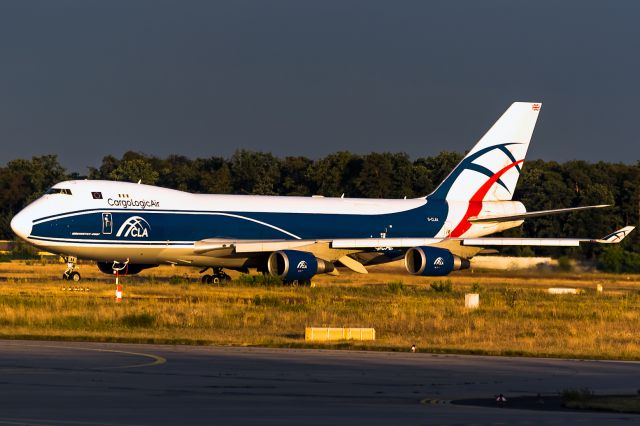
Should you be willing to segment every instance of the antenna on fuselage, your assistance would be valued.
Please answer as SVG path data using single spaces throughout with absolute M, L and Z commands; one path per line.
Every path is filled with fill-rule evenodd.
M 143 180 L 139 179 L 139 182 L 138 180 L 137 184 L 141 184 L 141 181 Z

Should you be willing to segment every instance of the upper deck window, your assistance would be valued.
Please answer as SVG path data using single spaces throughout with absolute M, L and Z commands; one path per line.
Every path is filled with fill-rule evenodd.
M 57 194 L 72 195 L 71 190 L 66 188 L 51 188 L 45 193 L 48 194 Z

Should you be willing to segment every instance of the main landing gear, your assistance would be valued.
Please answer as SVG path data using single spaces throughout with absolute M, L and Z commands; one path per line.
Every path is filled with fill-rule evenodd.
M 221 284 L 231 280 L 231 277 L 223 271 L 223 268 L 219 267 L 212 267 L 212 275 L 206 274 L 202 276 L 201 280 L 203 284 Z M 210 268 L 206 268 L 200 271 L 201 273 L 205 272 Z
M 77 282 L 81 280 L 81 274 L 76 270 L 77 258 L 74 256 L 69 256 L 64 259 L 67 263 L 67 268 L 61 277 L 66 280 Z

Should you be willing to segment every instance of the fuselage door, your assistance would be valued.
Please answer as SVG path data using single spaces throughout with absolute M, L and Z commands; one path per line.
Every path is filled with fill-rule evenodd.
M 112 214 L 110 213 L 102 213 L 102 233 L 105 234 L 112 234 Z

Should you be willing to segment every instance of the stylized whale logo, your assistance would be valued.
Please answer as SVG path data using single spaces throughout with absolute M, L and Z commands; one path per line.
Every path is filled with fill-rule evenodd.
M 149 236 L 150 225 L 145 219 L 139 216 L 132 216 L 127 219 L 121 226 L 117 232 L 116 237 L 127 237 L 144 238 Z

